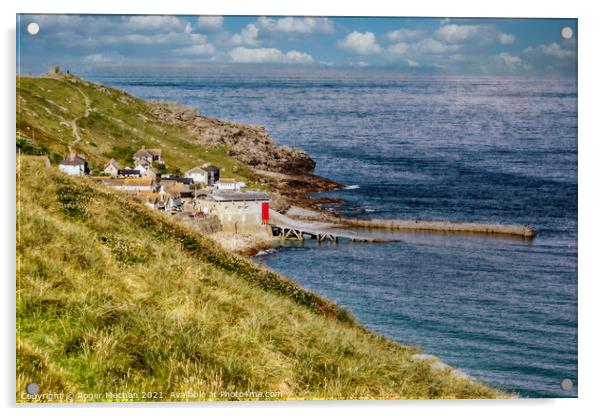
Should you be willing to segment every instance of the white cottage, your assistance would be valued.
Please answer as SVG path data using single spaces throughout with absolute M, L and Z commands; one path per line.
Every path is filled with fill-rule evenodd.
M 207 185 L 208 183 L 208 172 L 204 170 L 205 169 L 199 167 L 195 167 L 185 172 L 185 177 L 193 179 L 194 183 L 197 184 L 202 184 Z
M 87 174 L 89 170 L 88 167 L 87 162 L 83 156 L 71 151 L 69 155 L 59 163 L 59 170 L 67 174 L 72 175 L 83 175 Z
M 146 172 L 146 171 L 150 169 L 151 168 L 149 164 L 145 163 L 137 163 L 134 168 L 134 169 L 139 171 L 143 177 Z
M 103 171 L 111 176 L 116 177 L 118 174 L 118 172 L 121 168 L 119 164 L 113 159 L 110 159 L 105 166 L 103 170 Z

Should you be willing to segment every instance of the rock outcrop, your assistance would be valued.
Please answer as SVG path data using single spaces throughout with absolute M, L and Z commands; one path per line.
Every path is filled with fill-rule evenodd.
M 254 169 L 284 173 L 291 175 L 312 175 L 315 168 L 315 161 L 306 153 L 300 149 L 288 146 L 279 147 L 272 140 L 263 126 L 246 125 L 224 121 L 200 115 L 195 108 L 176 103 L 152 102 L 153 110 L 158 117 L 166 121 L 180 123 L 195 133 L 200 145 L 210 147 L 227 146 L 230 156 Z

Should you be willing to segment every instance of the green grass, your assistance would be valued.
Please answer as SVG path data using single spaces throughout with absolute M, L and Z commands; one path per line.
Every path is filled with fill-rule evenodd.
M 222 176 L 238 178 L 259 189 L 263 186 L 256 183 L 256 176 L 243 164 L 229 156 L 227 147 L 207 148 L 199 145 L 194 134 L 178 124 L 164 122 L 155 115 L 151 106 L 145 101 L 132 96 L 122 91 L 76 78 L 59 78 L 18 76 L 17 81 L 17 133 L 27 144 L 48 154 L 54 163 L 57 155 L 65 156 L 70 146 L 75 140 L 71 127 L 65 123 L 75 120 L 82 140 L 73 145 L 78 152 L 85 155 L 93 169 L 102 169 L 109 159 L 114 158 L 123 166 L 130 165 L 132 153 L 142 147 L 153 148 L 160 147 L 163 151 L 162 157 L 170 169 L 184 171 L 205 162 L 214 164 L 222 168 Z M 85 97 L 90 100 L 90 113 L 85 117 L 86 104 Z
M 47 168 L 38 159 L 22 156 L 18 158 L 17 224 L 17 401 L 28 382 L 40 383 L 40 393 L 75 392 L 74 400 L 87 400 L 76 393 L 133 392 L 142 400 L 143 392 L 162 391 L 163 400 L 175 400 L 171 393 L 204 392 L 209 399 L 224 400 L 220 391 L 281 392 L 279 399 L 399 399 L 503 397 L 487 386 L 455 376 L 449 369 L 437 370 L 426 363 L 410 360 L 418 348 L 396 344 L 363 328 L 345 311 L 329 301 L 244 258 L 225 252 L 212 239 L 140 204 L 125 195 L 96 185 L 84 178 L 67 177 L 53 167 Z

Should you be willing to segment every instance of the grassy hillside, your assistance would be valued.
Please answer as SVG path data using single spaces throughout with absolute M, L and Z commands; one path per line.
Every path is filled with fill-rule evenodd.
M 496 391 L 458 376 L 449 369 L 435 369 L 426 362 L 410 359 L 419 350 L 402 346 L 368 332 L 337 306 L 254 263 L 221 250 L 211 239 L 116 192 L 96 186 L 85 178 L 68 177 L 32 157 L 22 156 L 18 159 L 17 300 L 17 401 L 27 382 L 40 383 L 40 393 L 65 391 L 77 393 L 136 392 L 140 401 L 145 391 L 163 392 L 163 400 L 175 400 L 171 394 L 195 391 L 218 394 L 214 399 L 233 399 L 221 396 L 221 392 L 281 392 L 279 399 L 318 398 L 450 398 L 497 397 Z
M 204 162 L 213 163 L 221 167 L 225 176 L 236 177 L 252 183 L 256 178 L 245 165 L 229 157 L 225 147 L 210 148 L 199 146 L 197 137 L 186 128 L 176 123 L 166 123 L 157 116 L 150 104 L 120 90 L 100 85 L 71 76 L 51 77 L 34 77 L 18 76 L 17 81 L 17 145 L 30 154 L 46 154 L 56 164 L 67 154 L 70 145 L 86 156 L 92 168 L 101 170 L 110 158 L 114 158 L 124 166 L 132 163 L 131 157 L 134 152 L 144 146 L 148 148 L 163 148 L 163 158 L 169 168 L 178 168 L 183 172 Z

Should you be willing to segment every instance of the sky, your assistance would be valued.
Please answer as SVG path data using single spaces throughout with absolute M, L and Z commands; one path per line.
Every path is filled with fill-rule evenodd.
M 386 68 L 409 73 L 430 73 L 450 75 L 516 75 L 577 77 L 577 19 L 468 19 L 446 18 L 362 17 L 177 16 L 167 15 L 17 15 L 17 64 L 19 72 L 36 74 L 46 72 L 51 65 L 58 65 L 74 73 L 95 71 L 109 68 L 140 67 L 152 68 L 203 65 L 210 63 L 234 65 L 271 65 L 294 67 Z M 32 22 L 39 24 L 39 32 L 34 35 L 28 33 L 27 26 Z M 572 35 L 568 40 L 560 35 L 563 27 L 572 28 Z

